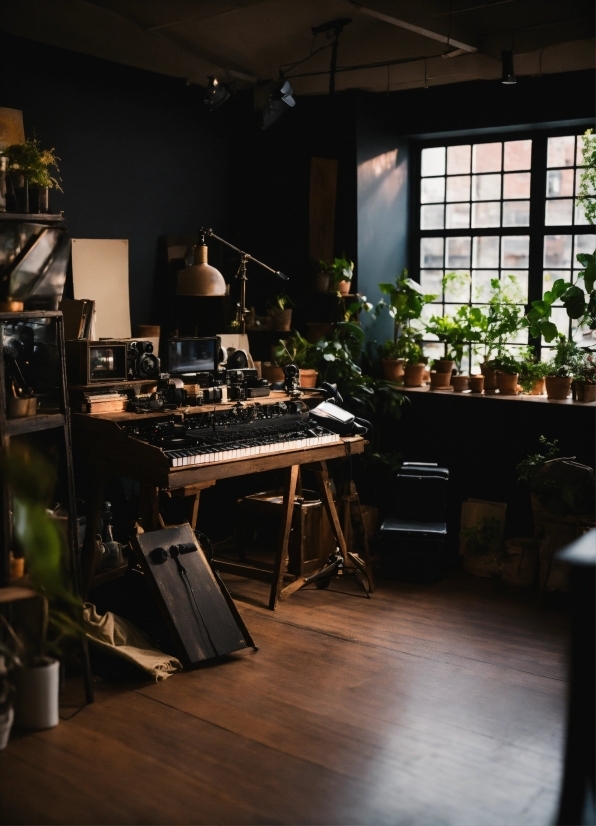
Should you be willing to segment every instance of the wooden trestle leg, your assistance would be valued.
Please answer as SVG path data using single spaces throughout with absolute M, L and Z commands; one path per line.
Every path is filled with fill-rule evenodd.
M 288 548 L 294 504 L 296 489 L 300 466 L 294 465 L 287 469 L 284 484 L 282 515 L 279 538 L 279 550 L 275 559 L 272 588 L 270 596 L 269 609 L 274 611 L 281 595 L 284 571 L 288 556 Z

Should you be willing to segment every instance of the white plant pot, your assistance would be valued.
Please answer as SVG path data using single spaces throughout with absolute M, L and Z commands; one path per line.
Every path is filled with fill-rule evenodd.
M 15 725 L 29 729 L 48 729 L 56 726 L 59 721 L 59 661 L 48 658 L 42 658 L 37 664 L 19 668 L 14 671 L 14 682 L 16 691 L 15 710 Z
M 4 714 L 0 715 L 0 750 L 3 750 L 7 745 L 9 740 L 10 734 L 14 719 L 14 710 L 11 706 Z

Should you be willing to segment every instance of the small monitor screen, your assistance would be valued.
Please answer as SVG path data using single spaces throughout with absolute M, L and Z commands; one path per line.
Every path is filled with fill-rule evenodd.
M 188 339 L 173 339 L 168 341 L 168 369 L 170 373 L 193 373 L 217 370 L 219 358 L 219 346 L 216 338 L 190 338 Z

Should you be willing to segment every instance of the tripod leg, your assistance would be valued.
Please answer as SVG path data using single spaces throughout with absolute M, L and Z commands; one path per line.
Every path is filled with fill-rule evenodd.
M 331 525 L 333 532 L 341 551 L 345 565 L 348 560 L 346 543 L 337 512 L 331 491 L 327 467 L 324 461 L 319 463 L 314 463 L 311 467 L 314 472 L 317 483 L 323 504 Z

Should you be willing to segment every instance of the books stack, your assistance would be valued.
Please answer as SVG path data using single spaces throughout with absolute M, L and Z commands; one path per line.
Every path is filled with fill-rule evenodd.
M 127 410 L 128 396 L 124 393 L 116 391 L 110 391 L 103 393 L 83 392 L 78 405 L 81 412 L 93 414 L 117 412 L 121 412 Z

